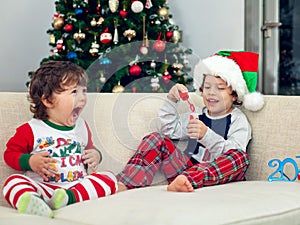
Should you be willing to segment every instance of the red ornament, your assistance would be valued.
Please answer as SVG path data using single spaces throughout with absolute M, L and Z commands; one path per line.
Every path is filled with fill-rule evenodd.
M 170 81 L 172 77 L 170 74 L 168 75 L 164 75 L 162 76 L 165 83 L 168 84 Z
M 100 4 L 98 4 L 96 8 L 97 14 L 100 15 L 101 11 Z
M 172 31 L 167 31 L 166 34 L 165 34 L 168 41 L 172 41 L 173 33 Z
M 161 32 L 160 32 L 157 40 L 154 42 L 153 47 L 155 51 L 159 52 L 163 52 L 165 48 L 166 45 L 164 41 L 160 40 L 161 34 Z
M 71 24 L 66 24 L 64 28 L 65 31 L 67 32 L 71 32 L 73 29 L 73 25 Z
M 65 46 L 63 44 L 63 40 L 61 39 L 59 39 L 56 44 L 56 48 L 58 52 L 60 52 L 65 49 Z
M 164 41 L 160 40 L 156 40 L 153 45 L 154 50 L 158 52 L 163 52 L 165 48 L 166 45 Z
M 165 69 L 164 75 L 162 77 L 165 83 L 168 84 L 170 81 L 172 77 L 168 71 L 166 70 Z
M 132 65 L 129 69 L 129 74 L 133 76 L 139 76 L 141 74 L 142 70 L 140 66 L 135 64 L 136 65 Z
M 112 34 L 108 32 L 108 28 L 106 28 L 104 32 L 100 35 L 100 39 L 101 43 L 106 44 L 112 41 Z
M 120 10 L 120 15 L 122 18 L 123 19 L 127 17 L 128 13 L 126 10 Z

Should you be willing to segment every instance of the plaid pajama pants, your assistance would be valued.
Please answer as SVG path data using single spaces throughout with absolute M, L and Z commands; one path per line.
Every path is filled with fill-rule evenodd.
M 154 176 L 158 170 L 161 170 L 170 184 L 179 174 L 185 175 L 191 183 L 194 188 L 199 188 L 204 186 L 208 186 L 227 183 L 233 181 L 239 181 L 244 180 L 246 171 L 249 165 L 248 154 L 241 150 L 231 149 L 210 163 L 193 163 L 181 150 L 180 151 L 168 137 L 160 133 L 154 132 L 144 137 L 135 154 L 130 158 L 123 171 L 117 175 L 117 179 L 130 189 L 134 188 L 143 187 L 151 185 Z
M 86 176 L 85 178 L 78 183 L 67 190 L 71 190 L 74 195 L 74 202 L 79 202 L 98 198 L 106 196 L 113 194 L 117 191 L 117 181 L 115 175 L 110 172 L 97 172 Z M 3 193 L 5 198 L 9 204 L 13 207 L 17 209 L 18 202 L 22 194 L 26 192 L 30 192 L 39 196 L 47 202 L 51 199 L 55 189 L 64 187 L 55 186 L 45 182 L 37 182 L 21 174 L 14 174 L 9 177 L 6 180 L 3 187 Z

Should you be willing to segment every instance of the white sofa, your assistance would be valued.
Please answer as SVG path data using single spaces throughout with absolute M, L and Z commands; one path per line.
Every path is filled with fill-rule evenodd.
M 270 160 L 276 158 L 282 160 L 289 157 L 297 161 L 296 157 L 300 151 L 300 97 L 272 96 L 265 96 L 265 105 L 264 109 L 256 113 L 245 111 L 253 128 L 253 138 L 249 150 L 251 165 L 247 173 L 247 181 L 230 183 L 228 184 L 202 188 L 190 193 L 166 192 L 166 183 L 162 175 L 156 176 L 153 186 L 145 188 L 130 190 L 107 197 L 71 205 L 54 212 L 56 218 L 52 219 L 36 216 L 18 214 L 16 210 L 9 207 L 1 192 L 0 207 L 0 225 L 55 224 L 65 225 L 69 224 L 134 225 L 151 225 L 214 224 L 261 224 L 265 225 L 288 224 L 300 224 L 300 184 L 297 180 L 293 182 L 275 181 L 269 182 L 268 177 L 277 169 L 267 165 Z M 156 130 L 157 110 L 165 98 L 167 94 L 133 94 L 129 93 L 115 94 L 105 94 L 89 93 L 88 98 L 88 104 L 82 116 L 87 120 L 92 130 L 94 143 L 102 150 L 104 159 L 99 170 L 110 170 L 116 173 L 121 170 L 140 142 L 141 138 L 145 135 Z M 3 154 L 8 138 L 13 135 L 17 126 L 29 120 L 32 116 L 29 110 L 29 104 L 24 93 L 9 93 L 1 92 L 0 97 L 0 150 Z M 1 188 L 6 177 L 15 172 L 7 167 L 1 156 L 0 163 L 0 182 Z M 290 177 L 296 176 L 294 167 L 288 162 L 284 167 L 284 172 Z M 196 94 L 192 94 L 192 102 L 201 102 L 201 98 Z M 180 112 L 187 110 L 186 104 L 182 103 Z

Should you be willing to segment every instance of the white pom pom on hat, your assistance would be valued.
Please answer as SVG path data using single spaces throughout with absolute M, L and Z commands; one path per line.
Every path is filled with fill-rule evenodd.
M 263 94 L 256 92 L 257 79 L 258 63 L 258 54 L 253 52 L 237 51 L 220 51 L 214 55 L 207 58 L 201 61 L 195 66 L 194 75 L 194 86 L 197 91 L 202 86 L 204 75 L 210 75 L 217 76 L 223 79 L 237 93 L 239 102 L 243 102 L 243 106 L 247 109 L 251 111 L 257 111 L 263 108 L 264 104 Z

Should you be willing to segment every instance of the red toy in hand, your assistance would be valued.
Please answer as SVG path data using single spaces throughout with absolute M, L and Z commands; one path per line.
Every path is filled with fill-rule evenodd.
M 191 102 L 187 99 L 189 99 L 189 95 L 188 92 L 179 92 L 180 97 L 183 101 L 187 101 L 190 107 L 190 110 L 193 112 L 195 112 L 195 108 L 194 104 L 190 103 Z

